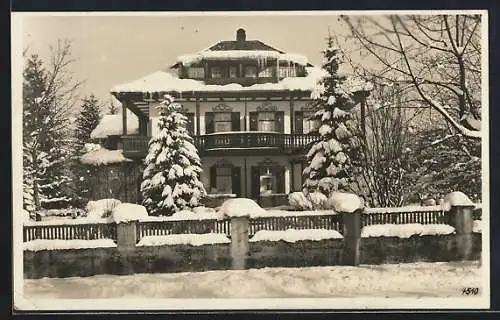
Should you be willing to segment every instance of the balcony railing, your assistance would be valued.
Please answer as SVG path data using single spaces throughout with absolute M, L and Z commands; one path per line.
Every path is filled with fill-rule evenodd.
M 318 136 L 303 134 L 286 134 L 274 132 L 269 132 L 254 131 L 250 132 L 237 132 L 217 133 L 197 136 L 193 137 L 194 143 L 201 154 L 205 154 L 225 150 L 253 150 L 257 149 L 266 150 L 274 150 L 287 153 L 302 152 L 313 142 L 319 138 Z M 136 135 L 122 136 L 122 141 L 124 156 L 129 157 L 143 157 L 147 152 L 150 137 Z

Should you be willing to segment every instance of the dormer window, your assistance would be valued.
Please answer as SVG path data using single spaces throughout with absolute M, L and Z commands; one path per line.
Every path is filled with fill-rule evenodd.
M 205 75 L 204 68 L 202 67 L 189 67 L 188 70 L 188 78 L 193 79 L 204 79 Z
M 235 66 L 230 66 L 229 69 L 229 78 L 237 78 L 237 67 Z
M 257 76 L 257 67 L 255 66 L 245 66 L 244 70 L 244 74 L 246 78 L 256 78 Z
M 211 78 L 213 78 L 218 79 L 223 77 L 222 68 L 220 67 L 212 67 L 210 68 Z

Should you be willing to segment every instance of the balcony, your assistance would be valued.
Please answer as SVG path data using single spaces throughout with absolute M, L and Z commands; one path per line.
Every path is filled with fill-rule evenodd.
M 255 84 L 272 83 L 276 83 L 277 79 L 274 77 L 239 77 L 231 78 L 228 77 L 224 78 L 207 78 L 204 82 L 208 85 L 225 85 L 235 83 L 239 84 L 243 86 L 250 86 Z
M 251 131 L 253 132 L 233 132 L 209 134 L 193 137 L 195 145 L 199 151 L 200 155 L 213 155 L 230 150 L 234 150 L 230 153 L 235 154 L 249 155 L 257 150 L 259 154 L 266 153 L 280 153 L 291 154 L 304 152 L 310 143 L 315 141 L 320 137 L 306 134 L 288 134 L 269 132 Z M 125 157 L 133 158 L 144 157 L 147 152 L 150 137 L 135 135 L 122 136 L 123 153 Z

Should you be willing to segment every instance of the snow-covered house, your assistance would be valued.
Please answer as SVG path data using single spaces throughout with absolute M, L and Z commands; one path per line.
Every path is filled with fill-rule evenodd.
M 141 169 L 140 160 L 124 156 L 121 136 L 123 131 L 122 115 L 104 115 L 97 126 L 91 133 L 91 138 L 94 143 L 89 143 L 85 145 L 84 151 L 80 158 L 80 163 L 87 166 L 90 180 L 89 187 L 89 195 L 91 200 L 95 200 L 109 198 L 119 199 L 123 201 L 136 202 L 138 198 L 138 185 L 141 175 Z M 132 134 L 138 134 L 138 120 L 131 113 L 127 118 L 127 126 Z
M 188 129 L 191 133 L 202 160 L 203 170 L 201 178 L 209 194 L 229 194 L 256 199 L 283 198 L 287 194 L 301 189 L 304 153 L 308 145 L 318 137 L 308 133 L 315 124 L 308 120 L 308 115 L 314 111 L 311 105 L 311 93 L 325 73 L 322 69 L 311 65 L 306 57 L 300 54 L 285 53 L 258 40 L 247 40 L 245 30 L 239 29 L 236 33 L 236 40 L 219 42 L 208 48 L 193 54 L 180 55 L 172 66 L 134 81 L 115 86 L 110 92 L 122 103 L 123 110 L 131 111 L 138 119 L 137 130 L 130 127 L 128 112 L 122 112 L 121 146 L 125 157 L 139 161 L 146 156 L 149 137 L 157 132 L 158 110 L 155 108 L 165 94 L 170 94 L 181 104 L 189 121 Z M 350 90 L 356 94 L 365 93 L 363 86 Z

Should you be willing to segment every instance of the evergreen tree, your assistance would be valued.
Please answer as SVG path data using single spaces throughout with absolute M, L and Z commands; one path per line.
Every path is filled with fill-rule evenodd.
M 75 140 L 75 156 L 72 165 L 73 189 L 73 204 L 77 207 L 84 207 L 89 200 L 90 180 L 93 170 L 87 166 L 80 163 L 79 160 L 80 156 L 84 153 L 84 146 L 91 141 L 90 134 L 97 126 L 101 118 L 100 111 L 100 105 L 98 100 L 94 95 L 90 95 L 82 100 L 81 110 L 76 119 L 76 127 L 74 132 Z
M 61 207 L 66 206 L 70 203 L 69 188 L 70 182 L 69 161 L 71 157 L 71 142 L 69 130 L 69 112 L 71 108 L 72 94 L 80 83 L 74 84 L 66 69 L 72 61 L 69 57 L 70 53 L 70 45 L 66 41 L 63 45 L 60 41 L 51 58 L 52 63 L 48 70 L 44 65 L 43 61 L 35 54 L 30 55 L 26 58 L 26 62 L 23 72 L 23 189 L 24 199 L 23 208 L 32 213 L 41 207 Z
M 111 101 L 109 106 L 108 113 L 108 114 L 113 115 L 117 114 L 118 112 L 118 108 L 114 105 L 113 101 Z
M 77 117 L 76 121 L 75 136 L 77 142 L 83 145 L 86 143 L 90 142 L 90 135 L 92 131 L 96 128 L 99 122 L 101 117 L 100 112 L 100 106 L 99 102 L 92 93 L 89 97 L 85 97 L 82 101 L 81 111 Z
M 199 179 L 201 164 L 198 152 L 186 128 L 187 117 L 180 112 L 180 105 L 173 102 L 173 98 L 167 94 L 164 101 L 158 107 L 160 112 L 159 123 L 159 133 L 149 141 L 149 153 L 145 160 L 146 167 L 144 171 L 141 191 L 143 198 L 143 204 L 147 209 L 150 215 L 170 215 L 179 210 L 198 206 L 200 199 L 207 193 Z
M 318 124 L 312 132 L 319 135 L 320 139 L 312 145 L 306 156 L 307 165 L 303 173 L 305 179 L 304 186 L 304 192 L 319 191 L 327 195 L 332 191 L 339 190 L 350 190 L 349 185 L 351 181 L 353 160 L 355 160 L 357 151 L 359 147 L 359 141 L 355 135 L 356 125 L 349 110 L 353 105 L 348 93 L 342 87 L 345 77 L 339 74 L 338 70 L 340 65 L 339 50 L 333 47 L 333 40 L 331 35 L 328 39 L 328 46 L 324 53 L 325 62 L 322 68 L 328 72 L 319 84 L 319 91 L 313 102 L 317 109 L 311 119 Z

